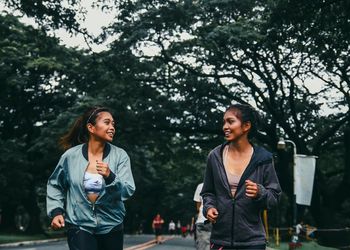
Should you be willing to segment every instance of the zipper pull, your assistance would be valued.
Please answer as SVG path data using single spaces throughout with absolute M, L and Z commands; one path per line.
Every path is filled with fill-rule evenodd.
M 231 201 L 233 206 L 235 203 L 235 198 L 231 198 L 233 199 Z
M 92 211 L 95 212 L 95 203 L 93 203 L 92 206 Z

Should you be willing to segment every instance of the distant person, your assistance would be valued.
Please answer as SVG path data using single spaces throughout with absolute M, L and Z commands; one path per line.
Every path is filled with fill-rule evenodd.
M 177 234 L 180 235 L 181 235 L 181 224 L 180 220 L 178 220 L 176 226 Z
M 300 236 L 298 235 L 300 235 L 302 231 L 304 226 L 303 225 L 303 221 L 302 221 L 296 225 L 296 235 Z
M 182 225 L 181 227 L 181 231 L 182 237 L 185 237 L 183 238 L 187 237 L 187 225 Z
M 124 201 L 134 193 L 135 187 L 130 165 L 130 158 L 124 150 L 111 144 L 113 138 L 115 134 L 115 120 L 108 108 L 100 107 L 92 107 L 76 120 L 72 128 L 61 140 L 61 144 L 66 151 L 61 157 L 47 184 L 47 212 L 52 221 L 50 226 L 54 229 L 67 228 L 68 247 L 72 250 L 123 250 L 123 220 L 125 213 Z
M 168 230 L 170 235 L 174 235 L 175 233 L 176 226 L 173 220 L 171 220 L 168 226 Z
M 261 214 L 264 209 L 268 209 L 276 205 L 281 194 L 281 190 L 274 167 L 272 154 L 263 148 L 252 144 L 250 139 L 257 131 L 258 113 L 249 105 L 236 104 L 231 106 L 225 111 L 223 119 L 223 130 L 225 138 L 227 142 L 215 148 L 209 153 L 203 187 L 201 194 L 203 199 L 204 207 L 203 211 L 207 219 L 213 223 L 211 235 L 211 249 L 266 249 L 266 237 L 264 227 L 262 221 Z
M 17 207 L 14 220 L 15 220 L 15 224 L 17 229 L 22 232 L 25 232 L 27 229 L 30 223 L 30 217 L 28 213 L 22 205 L 21 205 Z
M 161 217 L 159 213 L 158 213 L 154 219 L 153 219 L 152 223 L 152 227 L 154 231 L 155 235 L 156 242 L 157 244 L 161 244 L 162 242 L 162 227 L 164 223 L 164 221 Z
M 194 233 L 195 227 L 194 217 L 192 217 L 191 219 L 190 230 L 189 232 L 190 234 L 191 237 Z
M 211 223 L 205 223 L 206 219 L 203 214 L 203 206 L 202 197 L 200 196 L 201 190 L 202 192 L 203 183 L 198 184 L 198 185 L 194 194 L 194 198 L 193 199 L 196 203 L 196 207 L 198 215 L 197 217 L 196 224 L 195 228 L 196 228 L 195 236 L 196 240 L 196 249 L 199 250 L 206 250 L 210 249 L 210 237 L 212 225 Z

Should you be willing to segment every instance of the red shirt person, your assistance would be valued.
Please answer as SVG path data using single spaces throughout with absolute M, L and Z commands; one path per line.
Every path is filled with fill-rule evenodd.
M 164 220 L 161 217 L 159 213 L 158 213 L 155 218 L 154 218 L 152 223 L 152 227 L 154 230 L 156 238 L 156 242 L 157 244 L 161 244 L 162 242 L 162 236 L 161 238 L 162 230 L 162 225 L 164 224 Z

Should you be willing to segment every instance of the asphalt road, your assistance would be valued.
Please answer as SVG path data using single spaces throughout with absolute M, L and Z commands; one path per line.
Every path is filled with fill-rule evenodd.
M 147 249 L 162 250 L 174 250 L 178 249 L 185 250 L 193 250 L 195 249 L 193 237 L 184 238 L 179 236 L 165 236 L 163 243 L 158 245 L 154 243 L 154 235 L 125 235 L 124 242 L 124 250 L 143 250 Z M 26 245 L 22 245 L 7 247 L 0 247 L 0 249 L 5 250 L 65 250 L 69 250 L 66 240 L 60 240 L 60 241 L 41 243 Z

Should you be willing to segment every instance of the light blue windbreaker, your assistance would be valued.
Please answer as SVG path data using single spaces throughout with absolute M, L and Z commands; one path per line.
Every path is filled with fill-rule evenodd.
M 65 213 L 65 221 L 71 224 L 79 226 L 83 230 L 87 231 L 91 233 L 102 234 L 108 233 L 111 229 L 121 224 L 125 215 L 125 208 L 123 202 L 133 195 L 135 190 L 135 186 L 130 165 L 130 158 L 124 150 L 109 143 L 106 143 L 103 158 L 103 162 L 108 163 L 113 178 L 109 184 L 103 183 L 103 188 L 98 198 L 94 204 L 88 200 L 84 189 L 83 182 L 84 174 L 88 165 L 87 154 L 87 144 L 78 145 L 67 150 L 61 157 L 53 173 L 49 178 L 47 185 L 47 210 L 48 216 L 52 218 L 56 215 L 55 211 L 60 210 Z

